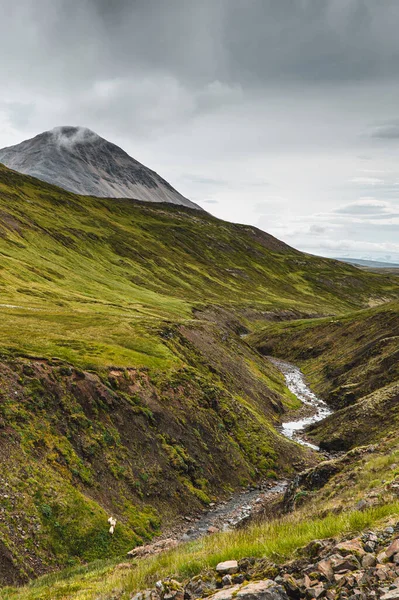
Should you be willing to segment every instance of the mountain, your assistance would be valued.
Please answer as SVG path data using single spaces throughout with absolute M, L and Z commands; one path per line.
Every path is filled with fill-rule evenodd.
M 51 183 L 78 194 L 114 198 L 132 198 L 143 201 L 172 203 L 200 210 L 198 206 L 180 194 L 166 181 L 157 174 L 131 157 L 120 148 L 86 128 L 64 126 L 42 133 L 17 145 L 0 149 L 0 163 L 19 172 L 33 176 L 43 181 Z
M 399 268 L 399 264 L 392 262 L 385 262 L 367 259 L 362 259 L 346 257 L 336 257 L 335 260 L 344 262 L 362 267 L 380 269 L 388 269 Z
M 320 456 L 284 437 L 278 429 L 281 422 L 301 410 L 299 401 L 287 390 L 282 374 L 261 353 L 270 351 L 299 362 L 301 353 L 322 365 L 318 380 L 322 383 L 333 369 L 341 387 L 346 369 L 358 380 L 365 369 L 370 391 L 392 383 L 397 369 L 392 359 L 396 350 L 395 323 L 388 309 L 399 297 L 398 277 L 365 272 L 345 263 L 301 253 L 255 227 L 230 223 L 184 206 L 121 199 L 80 196 L 0 165 L 0 510 L 0 584 L 18 584 L 62 567 L 77 567 L 59 586 L 56 573 L 40 581 L 45 590 L 36 587 L 4 591 L 6 599 L 130 597 L 141 572 L 147 585 L 176 566 L 166 560 L 161 570 L 155 562 L 153 574 L 126 566 L 125 552 L 177 526 L 185 528 L 212 503 L 259 481 L 289 478 L 320 460 Z M 227 549 L 216 558 L 246 558 L 254 545 L 263 553 L 265 542 Z M 186 556 L 186 574 L 210 564 L 203 543 L 194 545 L 202 554 L 193 566 Z M 293 523 L 282 524 L 281 545 L 271 558 L 296 546 L 284 538 Z M 118 520 L 114 535 L 109 535 L 107 520 L 111 515 Z M 296 537 L 302 544 L 311 540 L 303 525 Z M 262 344 L 256 344 L 249 332 L 260 332 Z M 341 326 L 334 324 L 345 313 L 353 313 Z M 321 333 L 305 335 L 308 322 Z M 333 512 L 329 522 L 340 524 L 340 516 Z M 91 580 L 92 574 L 102 578 L 97 587 Z M 381 353 L 382 362 L 376 361 L 374 353 Z

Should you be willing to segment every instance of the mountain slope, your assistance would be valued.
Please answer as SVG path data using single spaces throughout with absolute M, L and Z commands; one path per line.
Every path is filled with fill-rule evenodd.
M 223 222 L 204 212 L 178 206 L 79 196 L 0 166 L 0 457 L 0 481 L 7 494 L 0 501 L 9 518 L 0 522 L 0 578 L 13 584 L 61 566 L 122 553 L 152 536 L 184 511 L 198 511 L 210 501 L 263 477 L 286 476 L 314 460 L 309 451 L 283 438 L 276 430 L 286 411 L 295 407 L 279 373 L 240 337 L 254 324 L 269 319 L 270 315 L 338 313 L 399 296 L 398 279 L 366 273 L 342 263 L 303 254 L 256 228 Z M 118 519 L 118 534 L 109 538 L 106 520 L 111 513 Z
M 309 437 L 322 447 L 329 450 L 347 450 L 355 446 L 379 442 L 390 437 L 397 439 L 397 408 L 399 397 L 399 302 L 392 302 L 381 306 L 331 319 L 317 319 L 272 325 L 251 336 L 250 342 L 263 353 L 288 358 L 303 368 L 316 391 L 337 410 L 330 417 L 310 427 L 308 431 Z
M 101 197 L 132 198 L 144 201 L 172 203 L 198 209 L 198 206 L 180 194 L 167 182 L 156 173 L 132 158 L 120 148 L 104 139 L 88 129 L 79 127 L 59 127 L 38 135 L 17 145 L 0 150 L 0 162 L 12 169 L 35 177 L 46 182 L 52 183 L 72 192 Z

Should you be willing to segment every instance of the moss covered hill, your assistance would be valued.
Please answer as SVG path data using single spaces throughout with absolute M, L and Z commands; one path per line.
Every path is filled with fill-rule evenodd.
M 266 319 L 319 314 L 339 314 L 399 296 L 396 277 L 365 273 L 349 265 L 302 254 L 255 228 L 225 223 L 207 214 L 180 207 L 77 196 L 0 166 L 0 582 L 11 584 L 62 566 L 121 554 L 165 528 L 178 514 L 202 509 L 208 502 L 258 478 L 287 474 L 313 460 L 309 452 L 282 438 L 275 429 L 285 411 L 295 407 L 295 401 L 285 389 L 281 375 L 252 348 L 241 335 Z M 111 514 L 119 520 L 114 537 L 107 533 L 107 519 Z
M 337 411 L 332 416 L 310 428 L 309 435 L 327 449 L 346 450 L 361 444 L 373 443 L 394 435 L 399 447 L 398 422 L 399 380 L 399 302 L 391 302 L 380 306 L 331 318 L 303 320 L 271 325 L 252 335 L 251 343 L 263 353 L 287 358 L 300 365 L 307 375 L 313 386 Z

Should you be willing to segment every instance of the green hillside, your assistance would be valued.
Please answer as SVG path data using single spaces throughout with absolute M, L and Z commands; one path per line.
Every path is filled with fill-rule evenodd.
M 3 315 L 0 324 L 0 351 L 61 358 L 82 366 L 106 365 L 164 367 L 176 363 L 176 359 L 159 337 L 159 324 L 169 321 L 181 322 L 193 317 L 193 306 L 222 305 L 237 313 L 249 308 L 261 311 L 289 308 L 309 313 L 333 313 L 358 307 L 397 294 L 397 283 L 393 277 L 369 274 L 339 262 L 301 254 L 256 228 L 223 222 L 205 213 L 176 206 L 80 197 L 0 167 L 0 309 Z
M 223 222 L 206 213 L 170 205 L 81 197 L 0 167 L 0 481 L 7 492 L 0 497 L 0 507 L 8 517 L 0 522 L 0 582 L 15 585 L 48 571 L 120 555 L 164 530 L 182 514 L 202 511 L 208 504 L 251 482 L 291 475 L 321 459 L 309 450 L 282 437 L 276 429 L 287 411 L 298 409 L 298 401 L 288 392 L 281 374 L 253 348 L 249 330 L 258 330 L 272 319 L 324 316 L 298 323 L 327 323 L 349 312 L 380 305 L 399 297 L 399 285 L 396 277 L 367 273 L 344 263 L 302 254 L 256 228 Z M 112 513 L 118 520 L 117 533 L 111 537 L 107 531 L 107 519 Z

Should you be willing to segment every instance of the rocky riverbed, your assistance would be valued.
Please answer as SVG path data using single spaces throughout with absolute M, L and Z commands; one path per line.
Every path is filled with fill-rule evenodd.
M 132 556 L 146 555 L 160 552 L 181 542 L 195 540 L 205 535 L 229 530 L 243 525 L 251 519 L 264 512 L 266 507 L 274 502 L 285 494 L 290 484 L 287 480 L 274 481 L 267 480 L 256 486 L 251 486 L 239 492 L 234 493 L 228 500 L 217 503 L 213 503 L 201 514 L 186 516 L 155 543 L 142 547 L 137 548 L 132 551 Z M 317 422 L 332 412 L 327 405 L 310 390 L 303 374 L 298 367 L 282 360 L 269 357 L 269 359 L 284 375 L 287 387 L 300 399 L 303 405 L 299 412 L 297 419 L 292 419 L 282 424 L 280 428 L 282 435 L 318 451 L 318 448 L 303 439 L 303 430 L 308 424 Z

